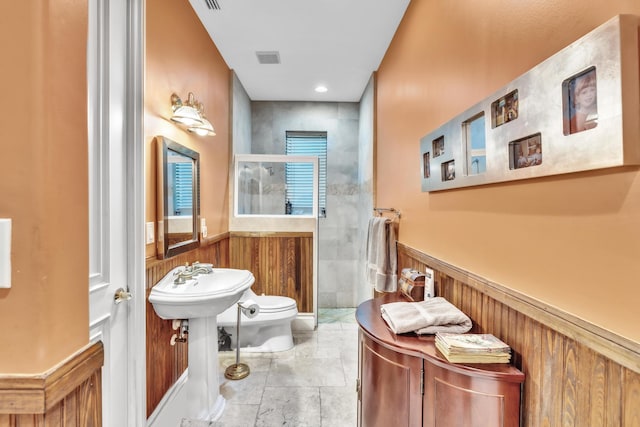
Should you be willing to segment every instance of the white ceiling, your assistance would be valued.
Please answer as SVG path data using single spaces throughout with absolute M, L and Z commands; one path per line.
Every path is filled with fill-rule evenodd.
M 229 67 L 234 70 L 252 100 L 323 101 L 358 102 L 371 75 L 378 68 L 407 7 L 410 0 L 217 0 L 220 10 L 208 9 L 206 0 L 189 0 Z M 256 51 L 278 51 L 281 64 L 259 64 Z M 327 93 L 315 93 L 314 88 L 321 84 L 328 88 Z

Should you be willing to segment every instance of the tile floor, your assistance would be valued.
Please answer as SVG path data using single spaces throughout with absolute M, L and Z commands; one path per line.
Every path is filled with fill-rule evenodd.
M 294 348 L 286 352 L 272 353 L 240 353 L 240 361 L 249 365 L 251 372 L 245 379 L 234 381 L 224 378 L 224 369 L 235 362 L 235 351 L 219 353 L 221 393 L 226 400 L 226 407 L 220 420 L 211 423 L 184 419 L 180 427 L 354 427 L 356 423 L 357 398 L 356 394 L 357 362 L 357 324 L 355 320 L 355 309 L 342 309 L 320 309 L 318 315 L 318 327 L 316 331 L 294 332 Z

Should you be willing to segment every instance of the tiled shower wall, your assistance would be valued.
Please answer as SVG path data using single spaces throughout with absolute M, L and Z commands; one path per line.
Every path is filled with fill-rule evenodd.
M 358 179 L 359 191 L 358 214 L 359 218 L 358 229 L 359 254 L 355 290 L 355 306 L 368 299 L 373 298 L 373 289 L 366 284 L 365 277 L 366 242 L 368 231 L 368 221 L 373 211 L 373 188 L 374 168 L 373 164 L 374 154 L 374 77 L 372 77 L 367 85 L 360 101 L 359 126 L 359 142 Z
M 231 74 L 233 78 L 232 83 L 232 106 L 233 104 L 232 117 L 233 122 L 232 129 L 232 141 L 233 145 L 232 150 L 232 154 L 251 154 L 251 101 L 242 84 L 235 73 Z M 233 172 L 233 166 L 229 169 Z
M 319 219 L 318 300 L 318 308 L 354 307 L 356 302 L 356 286 L 362 275 L 358 273 L 361 245 L 361 212 L 358 206 L 361 202 L 359 176 L 359 125 L 360 103 L 350 103 L 264 101 L 255 101 L 251 103 L 252 117 L 252 139 L 251 150 L 252 154 L 285 154 L 285 131 L 327 131 L 327 207 L 326 218 Z

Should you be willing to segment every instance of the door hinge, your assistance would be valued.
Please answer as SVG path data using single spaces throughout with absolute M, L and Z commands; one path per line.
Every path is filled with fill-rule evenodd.
M 361 386 L 360 379 L 356 379 L 356 386 L 357 400 L 360 401 L 361 399 Z
M 420 391 L 422 396 L 424 396 L 424 368 L 421 368 L 420 381 Z

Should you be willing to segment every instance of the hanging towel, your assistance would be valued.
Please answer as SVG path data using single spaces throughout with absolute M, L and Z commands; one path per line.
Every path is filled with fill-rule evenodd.
M 368 285 L 373 287 L 377 292 L 395 292 L 397 289 L 397 264 L 396 241 L 394 225 L 386 217 L 372 217 L 369 222 L 366 251 L 366 278 Z
M 440 297 L 435 297 L 419 302 L 394 302 L 381 305 L 381 315 L 393 332 L 397 334 L 411 332 L 415 332 L 418 334 L 434 334 L 438 332 L 463 333 L 467 332 L 472 328 L 472 323 L 469 317 L 444 298 Z

